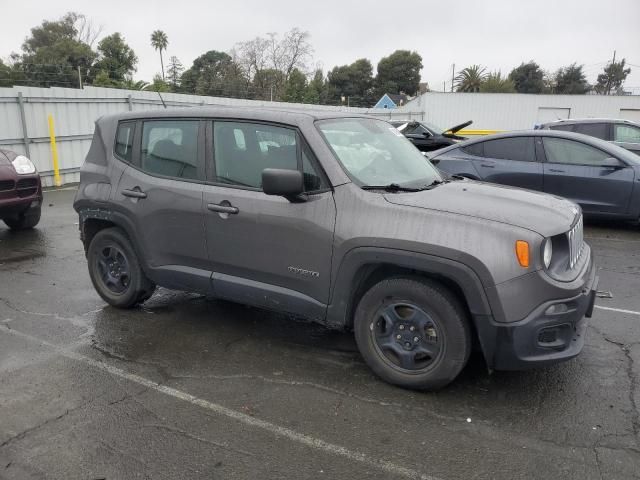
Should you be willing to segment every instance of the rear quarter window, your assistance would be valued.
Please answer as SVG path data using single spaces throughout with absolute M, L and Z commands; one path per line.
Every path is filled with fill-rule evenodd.
M 118 126 L 116 136 L 114 150 L 116 156 L 130 163 L 132 159 L 133 142 L 135 126 L 135 122 L 121 122 Z

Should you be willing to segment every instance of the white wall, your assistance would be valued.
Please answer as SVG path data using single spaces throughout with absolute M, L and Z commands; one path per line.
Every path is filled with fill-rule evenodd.
M 468 129 L 491 130 L 512 130 L 533 128 L 535 124 L 560 118 L 585 118 L 592 117 L 640 119 L 640 96 L 565 95 L 494 94 L 486 93 L 450 93 L 428 92 L 412 100 L 399 110 L 423 111 L 425 120 L 447 128 L 472 119 L 474 123 Z

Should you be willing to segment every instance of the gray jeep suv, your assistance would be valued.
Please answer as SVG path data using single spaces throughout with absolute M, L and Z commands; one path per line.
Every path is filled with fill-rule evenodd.
M 384 121 L 362 116 L 221 107 L 112 115 L 98 119 L 74 204 L 86 252 L 91 280 L 100 296 L 112 306 L 127 308 L 147 300 L 158 285 L 293 314 L 334 327 L 352 329 L 362 356 L 375 373 L 391 383 L 411 388 L 434 389 L 450 383 L 465 366 L 473 346 L 481 350 L 490 369 L 518 369 L 554 363 L 577 356 L 584 343 L 586 320 L 591 314 L 597 280 L 589 246 L 583 242 L 581 210 L 573 203 L 551 195 L 453 178 L 444 178 L 401 133 Z

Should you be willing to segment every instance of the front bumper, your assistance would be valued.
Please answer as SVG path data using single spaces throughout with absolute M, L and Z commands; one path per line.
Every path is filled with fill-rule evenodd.
M 539 305 L 522 320 L 512 323 L 497 322 L 491 317 L 477 318 L 476 323 L 481 345 L 490 368 L 497 370 L 520 370 L 549 365 L 568 360 L 578 355 L 584 346 L 585 334 L 588 322 L 593 310 L 598 282 L 595 267 L 591 259 L 587 274 L 579 294 L 547 301 Z

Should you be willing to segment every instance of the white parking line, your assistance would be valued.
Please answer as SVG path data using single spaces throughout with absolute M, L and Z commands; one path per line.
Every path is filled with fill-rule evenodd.
M 5 325 L 0 325 L 0 331 L 44 345 L 55 350 L 62 356 L 78 361 L 107 372 L 113 375 L 135 383 L 164 394 L 238 421 L 252 427 L 259 428 L 320 451 L 326 453 L 343 457 L 386 472 L 390 474 L 418 480 L 441 480 L 435 477 L 380 459 L 371 457 L 361 452 L 353 451 L 339 445 L 333 444 L 273 423 L 265 421 L 194 396 L 185 392 L 166 386 L 140 376 L 125 371 L 101 361 L 93 359 L 35 337 L 9 328 Z
M 623 313 L 636 315 L 640 315 L 640 312 L 636 311 L 615 308 L 609 307 L 605 307 L 597 305 L 595 305 L 595 308 L 603 310 L 612 311 Z

